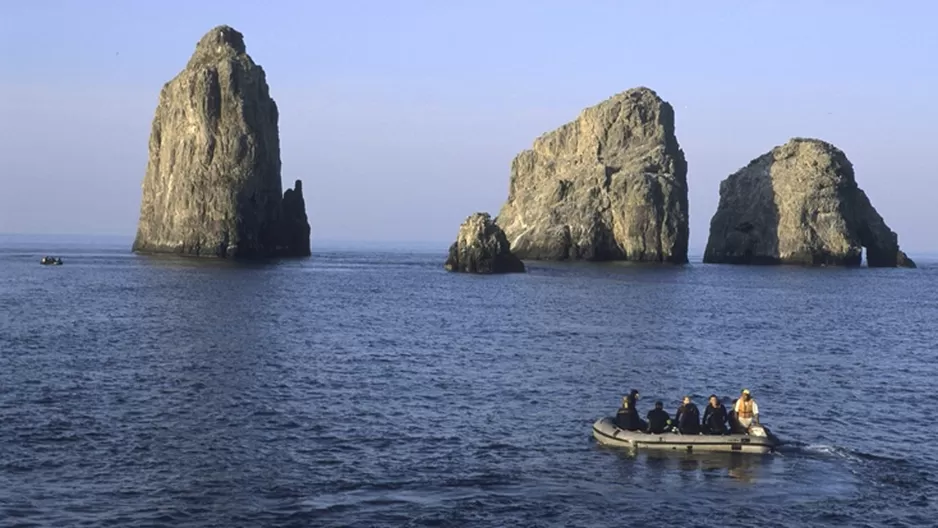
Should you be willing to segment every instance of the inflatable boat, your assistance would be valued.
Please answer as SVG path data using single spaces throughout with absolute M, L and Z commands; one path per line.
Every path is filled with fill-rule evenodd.
M 660 434 L 654 434 L 637 431 L 629 431 L 618 428 L 611 417 L 598 419 L 593 425 L 593 435 L 600 444 L 617 447 L 694 452 L 719 452 L 763 454 L 772 452 L 779 444 L 778 440 L 765 426 L 755 425 L 751 426 L 748 434 L 708 435 L 684 435 L 677 432 L 668 432 Z

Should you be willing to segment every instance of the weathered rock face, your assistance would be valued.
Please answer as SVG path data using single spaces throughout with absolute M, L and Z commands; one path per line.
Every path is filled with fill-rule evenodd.
M 277 106 L 270 96 L 265 74 L 246 52 L 242 34 L 227 26 L 218 26 L 202 37 L 186 67 L 162 89 L 152 125 L 138 228 L 133 250 L 141 252 L 164 252 L 223 257 L 259 257 L 277 255 L 309 255 L 308 223 L 305 228 L 307 240 L 302 239 L 295 199 L 284 222 Z
M 488 213 L 475 213 L 467 218 L 460 227 L 456 241 L 450 246 L 448 258 L 444 266 L 447 270 L 451 271 L 486 274 L 501 273 L 524 272 L 525 267 L 522 261 L 511 252 L 508 241 L 504 233 L 492 220 Z
M 721 183 L 719 208 L 712 219 L 704 263 L 783 264 L 860 266 L 863 247 L 867 249 L 867 264 L 872 267 L 915 267 L 914 263 L 899 249 L 896 235 L 885 223 L 856 182 L 853 167 L 843 152 L 832 145 L 816 139 L 795 138 L 756 159 Z
M 524 259 L 550 259 L 621 260 L 686 263 L 689 231 L 685 157 L 674 134 L 674 111 L 649 88 L 640 87 L 628 90 L 582 112 L 576 120 L 538 138 L 531 149 L 521 153 L 512 162 L 509 196 L 495 221 L 505 231 L 514 253 Z

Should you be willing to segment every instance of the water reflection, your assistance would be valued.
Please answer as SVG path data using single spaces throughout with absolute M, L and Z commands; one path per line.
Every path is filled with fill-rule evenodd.
M 203 269 L 207 270 L 220 269 L 258 269 L 269 268 L 281 263 L 281 259 L 227 259 L 209 258 L 171 254 L 156 254 L 150 255 L 132 254 L 136 261 L 146 267 L 178 270 L 193 269 Z
M 732 479 L 747 484 L 753 484 L 768 477 L 775 457 L 770 454 L 766 455 L 731 453 L 692 453 L 673 451 L 649 451 L 634 453 L 627 456 L 643 462 L 655 471 L 669 471 L 676 470 L 703 479 L 714 475 L 718 476 L 724 473 Z

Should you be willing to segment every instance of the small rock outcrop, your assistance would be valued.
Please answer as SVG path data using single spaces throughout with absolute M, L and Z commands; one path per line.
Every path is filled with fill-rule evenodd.
M 754 160 L 721 183 L 719 207 L 712 219 L 704 261 L 710 263 L 860 266 L 863 248 L 867 250 L 867 262 L 870 267 L 916 267 L 899 248 L 897 235 L 886 224 L 856 182 L 853 166 L 842 151 L 830 144 L 816 139 L 795 138 Z
M 515 254 L 524 259 L 564 260 L 568 259 L 611 260 L 686 263 L 689 231 L 685 157 L 675 136 L 674 109 L 651 89 L 640 87 L 626 91 L 581 112 L 576 120 L 538 138 L 531 149 L 521 153 L 512 161 L 509 194 L 495 221 L 504 230 Z
M 511 252 L 509 243 L 504 233 L 492 220 L 488 213 L 476 213 L 468 217 L 461 225 L 456 240 L 449 249 L 449 255 L 444 265 L 445 269 L 449 271 L 485 274 L 524 272 L 525 267 L 522 261 Z
M 310 240 L 311 229 L 308 220 L 301 180 L 296 180 L 293 189 L 287 189 L 284 194 L 281 206 L 282 213 L 281 222 L 282 247 L 286 248 L 293 254 L 301 256 L 311 255 Z
M 175 253 L 203 256 L 234 257 L 309 256 L 309 227 L 301 207 L 305 208 L 300 187 L 286 197 L 282 195 L 281 168 L 277 105 L 270 96 L 264 70 L 247 55 L 242 34 L 229 26 L 218 26 L 203 36 L 185 68 L 162 88 L 151 131 L 147 169 L 143 182 L 139 224 L 132 250 L 149 253 Z

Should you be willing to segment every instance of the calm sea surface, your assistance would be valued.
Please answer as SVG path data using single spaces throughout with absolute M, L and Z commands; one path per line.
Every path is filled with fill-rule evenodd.
M 604 526 L 934 526 L 938 517 L 938 456 L 933 408 L 938 394 L 938 262 L 921 258 L 918 270 L 753 268 L 694 264 L 682 267 L 529 263 L 528 274 L 487 277 L 448 274 L 442 270 L 445 248 L 435 253 L 317 251 L 311 259 L 255 264 L 133 256 L 125 245 L 65 242 L 38 244 L 0 237 L 0 523 L 4 526 Z M 642 412 L 660 398 L 672 413 L 684 393 L 694 394 L 699 406 L 712 391 L 728 398 L 745 386 L 753 390 L 765 422 L 790 445 L 769 456 L 638 455 L 598 446 L 591 436 L 591 422 L 614 412 L 623 394 L 633 387 L 643 391 Z M 63 267 L 39 266 L 38 259 L 47 252 L 64 258 Z

